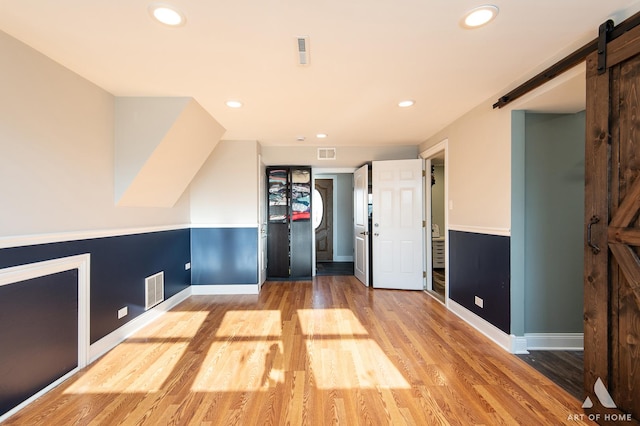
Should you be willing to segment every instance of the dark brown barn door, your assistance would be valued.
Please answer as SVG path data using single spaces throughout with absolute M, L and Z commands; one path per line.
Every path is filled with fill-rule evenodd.
M 607 44 L 607 71 L 599 75 L 597 52 L 587 58 L 586 196 L 585 269 L 585 327 L 584 331 L 585 353 L 585 392 L 593 406 L 589 411 L 600 413 L 628 412 L 636 419 L 640 419 L 640 263 L 638 256 L 640 248 L 640 26 Z M 613 401 L 607 402 L 607 392 Z

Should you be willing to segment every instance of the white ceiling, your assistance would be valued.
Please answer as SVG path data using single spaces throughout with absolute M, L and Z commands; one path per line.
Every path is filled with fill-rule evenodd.
M 531 77 L 535 72 L 595 38 L 599 24 L 611 17 L 617 24 L 640 9 L 637 0 L 493 0 L 501 14 L 489 27 L 464 31 L 459 24 L 464 12 L 483 3 L 469 0 L 295 0 L 168 0 L 187 15 L 187 25 L 171 29 L 150 19 L 147 0 L 0 0 L 0 28 L 117 96 L 192 96 L 227 129 L 224 139 L 258 140 L 265 145 L 299 145 L 295 137 L 306 136 L 305 144 L 333 146 L 419 144 L 475 106 Z M 310 67 L 297 66 L 295 36 L 310 36 Z M 236 111 L 225 106 L 227 99 L 240 99 L 245 105 Z M 417 102 L 411 109 L 397 108 L 398 100 L 413 99 Z M 314 137 L 319 131 L 330 135 L 322 142 Z M 582 86 L 575 84 L 576 89 L 559 97 L 565 99 Z

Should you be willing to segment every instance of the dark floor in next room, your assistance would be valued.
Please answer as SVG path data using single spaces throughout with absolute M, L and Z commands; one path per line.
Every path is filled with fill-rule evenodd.
M 316 265 L 316 275 L 320 276 L 343 275 L 354 275 L 354 262 L 318 262 Z
M 583 385 L 584 354 L 583 351 L 529 351 L 529 355 L 516 355 L 528 364 L 546 376 L 573 396 L 580 400 L 584 398 Z

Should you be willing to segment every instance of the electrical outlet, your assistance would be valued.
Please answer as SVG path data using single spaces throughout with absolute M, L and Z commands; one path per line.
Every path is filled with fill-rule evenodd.
M 449 210 L 453 210 L 453 200 L 449 200 Z
M 185 270 L 190 270 L 191 268 L 191 263 L 189 262 L 185 264 Z
M 483 308 L 483 299 L 477 296 L 475 296 L 475 304 L 481 308 Z
M 128 315 L 128 307 L 126 306 L 118 310 L 118 319 L 120 319 Z

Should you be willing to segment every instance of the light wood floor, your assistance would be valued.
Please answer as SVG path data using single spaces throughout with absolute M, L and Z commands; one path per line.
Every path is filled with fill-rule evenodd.
M 396 425 L 473 424 L 496 425 L 583 424 L 568 418 L 582 412 L 581 403 L 521 360 L 509 354 L 462 322 L 433 298 L 421 292 L 367 289 L 352 276 L 318 277 L 312 282 L 266 283 L 259 296 L 194 296 L 139 332 L 75 376 L 6 421 L 6 425 L 71 425 L 162 424 L 315 425 L 344 424 Z

